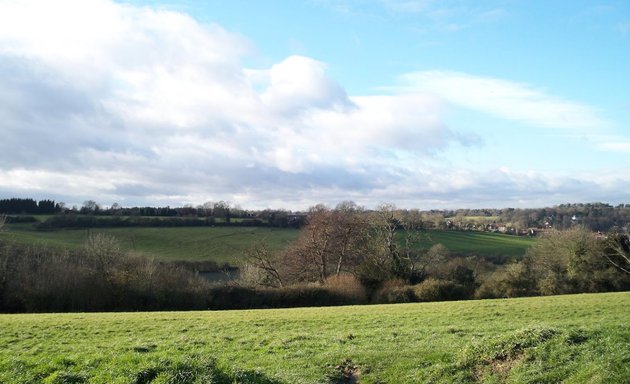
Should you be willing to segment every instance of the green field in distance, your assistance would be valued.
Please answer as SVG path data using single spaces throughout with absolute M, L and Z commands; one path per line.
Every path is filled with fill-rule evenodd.
M 295 229 L 288 229 L 257 227 L 142 227 L 116 228 L 72 229 L 37 231 L 29 224 L 10 224 L 1 236 L 10 237 L 20 243 L 72 248 L 81 246 L 90 234 L 105 233 L 115 237 L 124 249 L 162 260 L 214 261 L 220 264 L 227 263 L 235 266 L 242 263 L 244 252 L 256 242 L 265 241 L 271 250 L 281 250 L 297 238 L 299 231 Z M 517 257 L 522 256 L 527 248 L 536 241 L 527 237 L 520 237 L 493 233 L 449 231 L 428 231 L 421 237 L 417 247 L 427 249 L 439 242 L 452 252 L 462 254 L 475 254 L 485 256 L 498 256 Z

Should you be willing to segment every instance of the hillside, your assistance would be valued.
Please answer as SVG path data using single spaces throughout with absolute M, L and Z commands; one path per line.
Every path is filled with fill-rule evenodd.
M 630 379 L 630 293 L 609 293 L 500 300 L 326 308 L 208 312 L 106 313 L 20 315 L 0 315 L 0 383 L 44 382 L 49 383 L 181 383 L 204 382 L 227 383 L 337 383 L 348 382 L 375 383 L 452 382 L 516 382 L 627 383 Z
M 40 231 L 36 230 L 29 224 L 7 224 L 8 231 L 0 236 L 11 236 L 15 241 L 25 244 L 36 244 L 70 248 L 82 246 L 90 233 L 106 233 L 115 237 L 124 249 L 136 252 L 165 261 L 183 260 L 190 261 L 214 261 L 220 264 L 227 263 L 238 266 L 241 262 L 244 252 L 253 244 L 259 241 L 265 241 L 272 250 L 281 250 L 298 237 L 298 229 L 288 229 L 252 227 L 162 227 L 149 228 L 143 227 L 121 228 L 71 229 Z M 427 231 L 415 247 L 426 249 L 441 242 L 450 252 L 461 254 L 475 254 L 492 258 L 518 257 L 523 255 L 526 249 L 535 242 L 532 238 L 491 233 L 450 231 Z
M 39 231 L 33 229 L 31 225 L 25 224 L 8 225 L 9 229 L 5 236 L 11 236 L 15 240 L 24 244 L 35 244 L 70 248 L 79 247 L 85 242 L 90 233 L 105 233 L 115 237 L 124 249 L 135 252 L 164 261 L 214 261 L 220 264 L 227 263 L 234 265 L 238 265 L 242 259 L 244 253 L 251 245 L 259 241 L 265 241 L 271 249 L 280 250 L 286 246 L 297 237 L 298 231 L 294 229 L 261 228 L 253 227 L 164 227 L 148 228 L 144 227 L 122 228 L 111 228 Z

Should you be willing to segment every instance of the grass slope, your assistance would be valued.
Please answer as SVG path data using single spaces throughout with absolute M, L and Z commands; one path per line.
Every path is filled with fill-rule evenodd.
M 248 227 L 161 227 L 149 228 L 143 227 L 121 228 L 102 228 L 86 230 L 71 230 L 37 231 L 27 224 L 8 225 L 9 232 L 2 235 L 12 237 L 15 241 L 26 244 L 36 244 L 63 247 L 78 247 L 83 244 L 90 233 L 104 233 L 114 236 L 121 244 L 124 249 L 144 254 L 160 260 L 212 260 L 218 263 L 228 263 L 238 265 L 245 252 L 250 246 L 258 241 L 265 241 L 271 249 L 280 250 L 297 238 L 298 231 L 294 229 L 283 229 Z
M 71 230 L 37 231 L 29 224 L 12 224 L 7 226 L 10 231 L 0 236 L 10 236 L 20 243 L 45 245 L 61 247 L 78 247 L 84 243 L 89 233 L 107 233 L 117 238 L 125 249 L 145 254 L 161 260 L 211 260 L 221 263 L 239 264 L 245 250 L 257 241 L 264 240 L 272 250 L 281 250 L 298 237 L 298 231 L 294 229 L 285 229 L 246 227 L 171 227 L 149 228 L 140 227 L 122 228 L 103 228 L 87 230 Z M 448 231 L 430 231 L 420 239 L 417 247 L 427 249 L 440 242 L 452 252 L 468 254 L 473 253 L 480 255 L 516 257 L 522 256 L 527 248 L 535 241 L 529 238 L 489 233 Z
M 628 383 L 630 377 L 630 292 L 500 300 L 348 307 L 208 312 L 0 315 L 0 383 L 203 383 L 335 383 L 348 382 L 375 383 L 457 382 L 576 383 Z
M 525 252 L 527 248 L 534 244 L 535 239 L 528 237 L 524 237 L 509 235 L 485 232 L 449 231 L 428 231 L 426 236 L 420 240 L 420 247 L 426 249 L 430 248 L 434 244 L 440 243 L 452 252 L 468 254 L 469 253 L 475 253 L 483 255 L 502 256 L 522 256 Z

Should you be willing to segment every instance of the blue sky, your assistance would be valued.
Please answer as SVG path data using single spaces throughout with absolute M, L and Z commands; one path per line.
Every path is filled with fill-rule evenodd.
M 626 1 L 544 1 L 316 0 L 294 1 L 108 1 L 104 0 L 18 1 L 0 0 L 0 134 L 0 197 L 54 198 L 74 205 L 90 199 L 105 205 L 182 205 L 224 200 L 249 208 L 279 207 L 300 210 L 314 204 L 353 200 L 370 208 L 385 201 L 409 208 L 537 207 L 569 202 L 630 203 L 630 4 Z

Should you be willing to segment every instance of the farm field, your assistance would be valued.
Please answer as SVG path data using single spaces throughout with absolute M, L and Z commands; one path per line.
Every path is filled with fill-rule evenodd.
M 0 383 L 195 383 L 338 383 L 349 382 L 372 383 L 476 382 L 547 383 L 628 383 L 630 378 L 630 292 L 513 299 L 369 306 L 209 312 L 106 313 L 0 315 Z
M 468 254 L 469 253 L 474 253 L 482 255 L 501 256 L 522 256 L 525 252 L 527 248 L 534 244 L 535 239 L 528 237 L 517 236 L 494 233 L 484 232 L 452 231 L 428 231 L 427 236 L 422 239 L 419 244 L 420 248 L 427 249 L 433 245 L 440 243 L 446 247 L 451 252 Z
M 35 244 L 70 248 L 83 246 L 90 233 L 104 233 L 115 237 L 124 249 L 167 261 L 183 260 L 192 261 L 211 260 L 220 264 L 227 263 L 238 265 L 246 250 L 258 241 L 265 241 L 271 249 L 280 250 L 297 238 L 298 231 L 294 229 L 285 229 L 250 227 L 143 227 L 121 228 L 107 228 L 71 230 L 37 231 L 28 224 L 15 224 L 7 226 L 10 230 L 2 236 L 11 236 L 15 241 L 26 244 Z
M 298 237 L 298 229 L 288 229 L 253 227 L 144 227 L 83 229 L 79 230 L 69 229 L 46 231 L 37 231 L 29 224 L 10 224 L 7 231 L 0 236 L 11 236 L 15 241 L 26 244 L 35 244 L 69 248 L 82 246 L 90 233 L 105 233 L 116 237 L 124 249 L 140 253 L 161 260 L 215 261 L 220 264 L 225 263 L 239 266 L 245 250 L 258 241 L 265 241 L 272 250 L 281 250 Z M 427 249 L 439 242 L 452 252 L 464 254 L 476 254 L 486 256 L 519 257 L 523 255 L 526 249 L 534 243 L 535 239 L 492 233 L 449 231 L 428 231 L 416 244 L 418 248 Z

